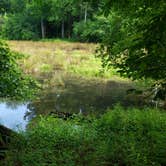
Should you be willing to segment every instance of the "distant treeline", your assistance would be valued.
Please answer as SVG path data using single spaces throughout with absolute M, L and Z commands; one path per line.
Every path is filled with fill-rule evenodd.
M 0 34 L 2 38 L 10 39 L 15 40 L 27 40 L 45 38 L 73 38 L 82 41 L 100 42 L 104 35 L 110 25 L 109 20 L 105 18 L 101 12 L 101 9 L 103 5 L 103 1 L 98 1 L 100 2 L 95 1 L 81 0 L 0 0 Z

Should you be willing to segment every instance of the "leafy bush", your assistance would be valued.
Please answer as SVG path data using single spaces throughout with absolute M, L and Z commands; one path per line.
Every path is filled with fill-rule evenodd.
M 0 97 L 4 97 L 17 98 L 24 99 L 32 97 L 33 93 L 34 93 L 37 86 L 36 82 L 31 78 L 23 74 L 22 71 L 18 65 L 16 61 L 16 59 L 20 58 L 20 55 L 11 51 L 6 43 L 3 42 L 5 41 L 0 41 L 0 83 Z
M 20 14 L 15 14 L 17 15 L 13 15 L 5 16 L 3 21 L 1 35 L 4 38 L 12 40 L 27 40 L 38 39 L 38 33 L 36 31 L 37 29 L 36 24 L 34 24 L 31 20 L 31 23 L 28 19 L 30 18 L 26 18 L 24 15 Z
M 82 124 L 78 125 L 69 121 L 64 121 L 60 119 L 48 118 L 41 118 L 39 122 L 36 127 L 30 130 L 22 137 L 13 141 L 14 145 L 9 153 L 7 164 L 8 162 L 12 165 L 15 163 L 21 163 L 22 165 L 29 166 L 31 165 L 36 166 L 52 165 L 56 166 L 61 165 L 67 166 L 74 165 L 94 165 L 94 156 L 95 146 L 96 132 L 92 126 L 92 125 L 88 126 L 87 124 Z M 20 141 L 21 138 L 24 141 Z
M 166 114 L 155 110 L 146 109 L 141 111 L 136 109 L 127 110 L 123 110 L 119 106 L 111 112 L 106 113 L 99 121 L 97 127 L 98 132 L 100 136 L 99 136 L 102 141 L 98 149 L 100 149 L 99 152 L 100 160 L 103 161 L 104 165 L 117 165 L 119 166 L 123 165 L 132 166 L 150 166 L 154 165 L 157 166 L 166 164 L 165 153 L 166 155 L 166 148 L 165 150 L 166 144 Z
M 86 120 L 85 118 L 77 117 L 72 120 L 65 121 L 61 119 L 57 119 L 52 117 L 42 118 L 42 117 L 37 121 L 36 125 L 32 127 L 25 133 L 14 139 L 11 148 L 8 152 L 6 161 L 9 165 L 13 165 L 17 163 L 21 165 L 27 166 L 31 165 L 36 166 L 41 166 L 50 165 L 54 166 L 58 165 L 71 166 L 77 165 L 102 166 L 110 165 L 119 166 L 162 166 L 166 165 L 166 161 L 165 157 L 166 151 L 166 113 L 148 109 L 142 110 L 130 109 L 132 110 L 124 110 L 117 106 L 113 111 L 109 111 L 97 120 Z
M 110 25 L 109 20 L 108 21 L 105 17 L 101 16 L 99 17 L 95 17 L 94 20 L 89 20 L 85 23 L 84 21 L 79 22 L 74 24 L 74 30 L 73 28 L 74 35 L 79 41 L 88 42 L 101 42 L 106 34 L 107 30 L 108 30 Z

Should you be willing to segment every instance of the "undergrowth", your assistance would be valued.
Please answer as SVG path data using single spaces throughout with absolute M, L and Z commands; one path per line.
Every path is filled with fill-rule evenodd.
M 109 166 L 162 166 L 166 165 L 166 161 L 165 157 L 166 151 L 166 113 L 157 110 L 143 109 L 145 110 L 131 109 L 125 110 L 121 107 L 117 107 L 113 110 L 109 110 L 98 119 L 91 118 L 87 119 L 81 116 L 77 116 L 65 121 L 61 119 L 50 117 L 40 117 L 37 123 L 30 128 L 26 133 L 23 133 L 13 139 L 10 149 L 7 153 L 7 157 L 4 164 L 13 166 L 17 165 L 24 166 L 60 166 L 84 166 Z

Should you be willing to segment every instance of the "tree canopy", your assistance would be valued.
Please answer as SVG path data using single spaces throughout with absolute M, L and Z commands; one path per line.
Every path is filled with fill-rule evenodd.
M 117 1 L 111 0 L 107 0 L 104 9 L 105 14 L 109 17 L 113 17 L 111 19 L 112 24 L 110 33 L 108 33 L 106 38 L 104 39 L 103 44 L 100 50 L 105 63 L 106 64 L 110 64 L 115 66 L 122 75 L 135 79 L 144 78 L 151 78 L 155 80 L 166 80 L 166 2 L 162 0 L 156 1 L 151 1 L 147 0 L 143 1 L 135 0 L 127 0 L 123 1 L 121 0 Z
M 54 37 L 70 38 L 74 36 L 79 40 L 78 34 L 74 33 L 73 29 L 77 23 L 84 21 L 84 23 L 92 19 L 94 15 L 98 13 L 99 4 L 92 2 L 94 1 L 80 0 L 30 0 L 32 1 L 26 0 L 21 0 L 21 2 L 18 0 L 9 0 L 7 1 L 2 1 L 0 4 L 0 9 L 1 7 L 0 13 L 2 16 L 3 24 L 0 23 L 1 33 L 1 37 L 9 39 L 17 39 L 24 40 L 44 38 L 56 38 Z M 85 30 L 82 28 L 80 32 Z M 84 37 L 84 41 L 88 40 Z

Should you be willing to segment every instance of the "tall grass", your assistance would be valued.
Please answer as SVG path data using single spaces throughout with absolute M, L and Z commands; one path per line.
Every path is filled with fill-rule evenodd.
M 88 77 L 100 77 L 109 78 L 114 76 L 118 78 L 119 78 L 115 70 L 116 69 L 112 69 L 101 73 L 102 68 L 100 59 L 96 59 L 95 56 L 95 52 L 96 46 L 95 44 L 72 42 L 59 40 L 55 40 L 53 41 L 40 41 L 36 42 L 30 41 L 10 41 L 8 42 L 12 50 L 28 55 L 27 58 L 20 62 L 25 72 L 30 74 L 37 75 L 41 75 L 41 73 L 48 73 L 61 71 L 83 76 Z
M 52 117 L 40 118 L 39 122 L 28 131 L 20 136 L 14 139 L 10 149 L 7 154 L 6 162 L 8 165 L 39 166 L 60 166 L 102 166 L 162 166 L 166 165 L 166 160 L 165 156 L 166 152 L 166 113 L 148 109 L 141 110 L 133 109 L 125 110 L 121 107 L 117 107 L 113 110 L 110 110 L 98 119 L 85 120 L 81 117 L 77 117 L 73 119 L 65 121 L 61 119 L 57 119 Z

